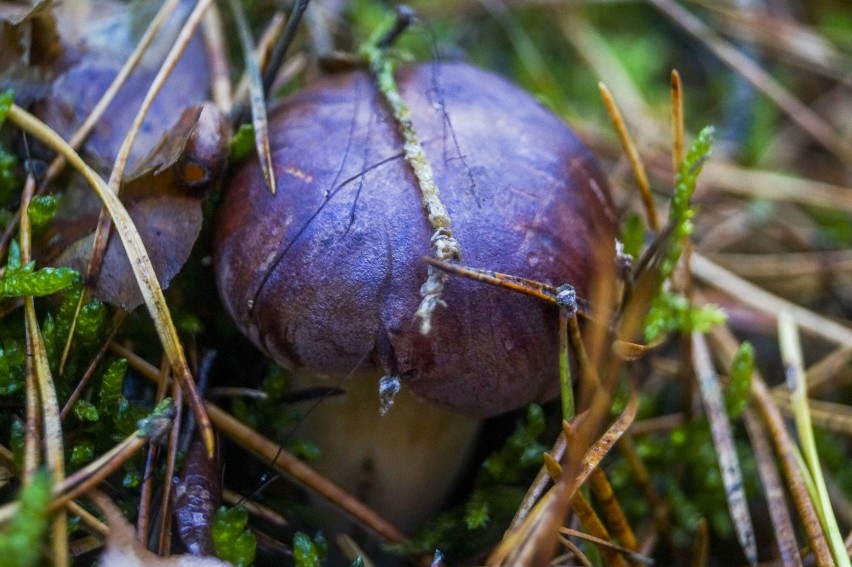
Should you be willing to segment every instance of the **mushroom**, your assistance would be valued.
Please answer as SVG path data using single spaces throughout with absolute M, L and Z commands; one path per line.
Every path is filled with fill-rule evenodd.
M 243 164 L 232 177 L 219 211 L 214 244 L 217 283 L 223 302 L 243 332 L 263 351 L 304 381 L 327 380 L 348 390 L 347 400 L 329 400 L 308 418 L 332 463 L 324 465 L 329 474 L 409 530 L 436 506 L 464 459 L 467 441 L 481 419 L 555 397 L 558 391 L 557 309 L 534 299 L 465 279 L 448 280 L 427 335 L 414 318 L 428 266 L 420 258 L 430 254 L 430 225 L 395 122 L 368 73 L 356 71 L 324 78 L 285 101 L 268 117 L 278 191 L 270 193 L 256 159 Z M 435 63 L 403 68 L 396 73 L 400 94 L 410 109 L 413 124 L 431 164 L 466 265 L 492 269 L 555 285 L 570 283 L 580 296 L 587 296 L 602 248 L 612 249 L 617 225 L 605 179 L 588 150 L 562 121 L 513 84 L 493 74 L 462 63 Z M 377 379 L 387 375 L 399 378 L 404 390 L 390 414 L 380 418 Z M 360 493 L 357 486 L 369 471 L 373 493 Z M 357 402 L 356 415 L 338 406 Z M 430 465 L 419 458 L 430 453 L 439 460 Z M 396 445 L 378 438 L 389 433 Z

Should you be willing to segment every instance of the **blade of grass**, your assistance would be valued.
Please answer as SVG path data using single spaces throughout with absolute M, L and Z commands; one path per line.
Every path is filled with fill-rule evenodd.
M 826 534 L 836 564 L 843 567 L 852 565 L 844 547 L 842 537 L 831 504 L 820 464 L 813 432 L 808 403 L 802 353 L 795 321 L 787 311 L 781 311 L 778 316 L 779 341 L 788 385 L 791 391 L 791 401 L 805 463 L 813 480 L 815 493 L 814 504 L 822 526 Z
M 212 429 L 190 371 L 163 293 L 141 238 L 124 206 L 99 175 L 95 173 L 61 137 L 34 116 L 17 106 L 13 106 L 9 112 L 8 119 L 23 130 L 28 132 L 49 147 L 64 155 L 71 165 L 81 173 L 97 192 L 113 220 L 123 243 L 139 287 L 152 318 L 159 337 L 176 377 L 187 394 L 188 401 L 196 418 L 201 436 L 212 457 L 214 448 L 214 442 Z
M 254 47 L 248 22 L 241 4 L 238 0 L 229 0 L 229 4 L 233 13 L 244 57 L 249 84 L 249 95 L 256 148 L 266 184 L 272 194 L 276 193 L 276 182 L 270 147 L 264 85 Z
M 744 488 L 741 470 L 737 456 L 734 439 L 725 409 L 724 398 L 715 372 L 706 340 L 702 333 L 692 332 L 693 360 L 702 400 L 710 425 L 711 432 L 725 488 L 726 498 L 737 536 L 746 558 L 750 565 L 757 565 L 757 546 Z

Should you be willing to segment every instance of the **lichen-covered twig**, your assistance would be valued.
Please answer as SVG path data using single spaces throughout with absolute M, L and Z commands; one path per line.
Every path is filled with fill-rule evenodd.
M 393 62 L 386 50 L 396 36 L 404 30 L 415 18 L 411 9 L 401 5 L 397 10 L 396 17 L 380 28 L 361 50 L 377 83 L 378 88 L 390 108 L 403 139 L 404 158 L 413 170 L 422 194 L 422 202 L 430 223 L 435 230 L 431 242 L 434 258 L 445 261 L 455 261 L 461 258 L 460 244 L 453 236 L 450 217 L 441 200 L 431 165 L 424 152 L 415 130 L 408 107 L 401 97 L 393 73 Z M 426 282 L 420 288 L 422 300 L 414 318 L 420 320 L 422 334 L 428 334 L 431 328 L 431 315 L 438 306 L 445 303 L 439 298 L 449 275 L 430 265 Z

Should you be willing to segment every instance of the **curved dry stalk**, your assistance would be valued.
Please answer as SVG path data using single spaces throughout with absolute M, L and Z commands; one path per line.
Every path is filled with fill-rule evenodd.
M 397 543 L 406 541 L 406 536 L 397 528 L 349 493 L 282 448 L 281 445 L 266 438 L 214 405 L 208 402 L 206 406 L 208 414 L 219 431 L 261 459 L 300 483 L 324 497 L 387 541 Z
M 47 464 L 50 470 L 54 485 L 61 483 L 65 477 L 64 445 L 59 406 L 53 379 L 48 360 L 46 348 L 38 323 L 33 296 L 24 296 L 24 305 L 27 342 L 27 350 L 32 358 L 39 395 L 44 428 L 44 444 Z M 68 537 L 66 512 L 63 508 L 52 519 L 52 555 L 54 565 L 61 567 L 68 565 Z M 20 236 L 21 258 L 22 265 L 31 261 L 31 226 L 27 210 L 35 189 L 35 183 L 31 177 L 26 184 L 21 204 Z
M 140 236 L 122 203 L 106 184 L 79 156 L 64 140 L 42 122 L 14 104 L 10 109 L 8 119 L 56 151 L 63 154 L 72 166 L 82 173 L 98 194 L 115 223 L 119 235 L 123 243 L 139 287 L 152 318 L 159 337 L 176 377 L 187 394 L 189 403 L 195 415 L 201 435 L 211 457 L 214 449 L 212 428 L 193 380 L 163 293 Z
M 687 32 L 695 37 L 711 50 L 719 59 L 732 68 L 764 94 L 786 113 L 791 120 L 813 139 L 847 165 L 852 165 L 852 145 L 844 139 L 824 120 L 806 105 L 796 98 L 761 67 L 728 42 L 719 37 L 712 29 L 683 7 L 671 0 L 647 0 L 655 7 Z

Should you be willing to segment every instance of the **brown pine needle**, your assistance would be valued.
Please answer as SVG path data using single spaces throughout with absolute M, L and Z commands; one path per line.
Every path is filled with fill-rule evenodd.
M 684 122 L 683 99 L 683 89 L 680 75 L 677 70 L 673 70 L 671 74 L 672 116 L 672 136 L 673 140 L 672 159 L 673 182 L 676 177 L 681 164 L 684 158 Z
M 625 547 L 613 543 L 613 542 L 604 540 L 583 532 L 566 527 L 561 527 L 560 533 L 567 536 L 576 537 L 594 543 L 599 546 L 604 546 L 610 548 L 626 557 L 632 563 L 636 563 L 648 565 L 654 565 L 654 560 Z
M 230 0 L 230 6 L 234 16 L 237 29 L 244 56 L 248 80 L 250 105 L 257 153 L 266 184 L 271 193 L 276 193 L 276 182 L 270 146 L 266 107 L 265 91 L 260 69 L 253 43 L 250 28 L 241 4 L 238 0 Z
M 592 473 L 589 479 L 592 492 L 600 506 L 601 512 L 609 528 L 617 540 L 627 549 L 634 551 L 638 551 L 638 544 L 634 533 L 619 503 L 606 474 L 598 467 Z
M 640 192 L 649 227 L 657 234 L 660 229 L 660 225 L 653 199 L 646 171 L 634 141 L 630 135 L 625 122 L 614 98 L 606 85 L 601 81 L 598 86 L 605 108 L 616 130 L 623 149 L 629 160 L 637 186 Z
M 572 507 L 577 514 L 578 519 L 588 534 L 596 540 L 596 544 L 606 565 L 618 567 L 627 567 L 627 563 L 624 558 L 618 551 L 614 549 L 609 533 L 599 517 L 581 491 L 577 491 L 572 500 Z M 602 545 L 605 541 L 608 545 Z

